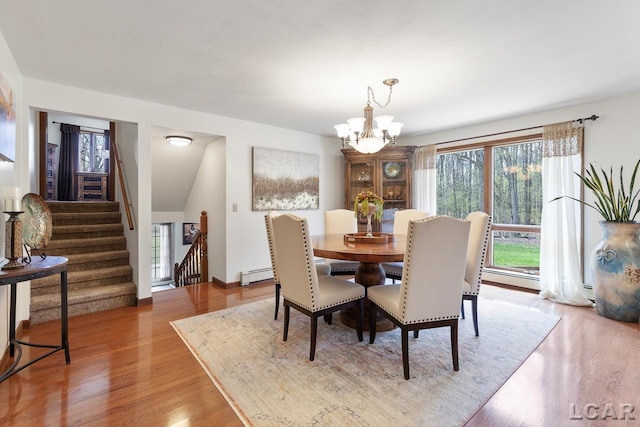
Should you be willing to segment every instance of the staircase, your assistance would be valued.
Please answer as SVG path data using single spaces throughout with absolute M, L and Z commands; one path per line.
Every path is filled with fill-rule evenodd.
M 46 201 L 52 213 L 52 237 L 44 252 L 48 255 L 63 256 L 69 259 L 68 268 L 68 300 L 69 316 L 77 315 L 119 307 L 137 305 L 137 287 L 132 281 L 132 269 L 129 263 L 129 259 L 118 202 L 70 202 Z M 60 318 L 60 278 L 58 274 L 40 279 L 31 282 L 30 323 L 35 324 Z

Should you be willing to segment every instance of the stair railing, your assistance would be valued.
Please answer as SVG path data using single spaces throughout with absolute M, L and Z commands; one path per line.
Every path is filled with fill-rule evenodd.
M 174 280 L 177 287 L 199 283 L 207 282 L 208 274 L 208 248 L 207 244 L 208 226 L 207 215 L 206 211 L 202 211 L 200 218 L 200 229 L 196 234 L 190 247 L 185 256 L 180 264 L 176 263 L 174 269 Z
M 121 188 L 122 196 L 129 227 L 130 230 L 134 230 L 134 226 L 132 217 L 131 208 L 128 199 L 123 173 L 123 169 L 122 162 L 120 158 L 115 138 L 112 138 L 110 144 L 114 154 L 116 166 L 117 166 L 119 180 Z M 111 128 L 111 135 L 115 135 L 115 128 L 113 125 Z

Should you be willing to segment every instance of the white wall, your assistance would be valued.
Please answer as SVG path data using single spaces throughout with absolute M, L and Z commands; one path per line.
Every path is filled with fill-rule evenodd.
M 295 211 L 291 213 L 308 217 L 311 233 L 322 233 L 324 229 L 324 211 L 342 206 L 344 193 L 343 178 L 344 161 L 337 141 L 312 135 L 306 140 L 302 138 L 303 134 L 296 132 L 279 136 L 274 127 L 261 135 L 257 135 L 240 148 L 227 138 L 227 182 L 234 181 L 232 186 L 228 186 L 226 206 L 227 218 L 227 263 L 226 282 L 240 281 L 240 272 L 255 268 L 270 267 L 270 263 L 264 219 L 265 212 L 251 212 L 252 199 L 251 195 L 252 181 L 251 163 L 252 146 L 259 146 L 285 150 L 318 154 L 320 163 L 320 203 L 319 210 Z M 238 213 L 232 213 L 230 209 L 234 203 L 238 203 Z M 247 191 L 235 191 L 241 188 Z
M 29 159 L 30 148 L 26 136 L 29 132 L 27 115 L 28 111 L 24 106 L 23 100 L 22 78 L 16 63 L 6 43 L 4 36 L 0 32 L 0 74 L 12 89 L 14 97 L 14 107 L 16 114 L 16 145 L 15 162 L 6 162 L 0 161 L 0 193 L 4 187 L 19 187 L 21 195 L 30 192 Z M 0 291 L 0 339 L 1 353 L 8 345 L 9 286 L 1 286 Z M 29 281 L 18 285 L 17 300 L 17 312 L 18 322 L 28 316 L 28 303 L 30 294 Z M 0 228 L 0 255 L 4 257 L 5 228 L 2 224 Z M 3 224 L 9 216 L 1 214 Z
M 204 154 L 185 207 L 185 222 L 194 222 L 198 224 L 202 210 L 207 211 L 208 231 L 208 256 L 209 260 L 208 267 L 209 274 L 208 281 L 213 277 L 226 282 L 227 272 L 227 256 L 226 251 L 227 235 L 226 228 L 227 218 L 232 209 L 225 209 L 227 196 L 226 140 L 223 138 L 207 145 Z M 231 181 L 233 187 L 236 180 L 232 176 Z M 183 257 L 176 258 L 178 262 Z
M 151 169 L 149 165 L 150 153 L 150 127 L 141 127 L 134 123 L 129 123 L 118 121 L 116 128 L 116 142 L 117 150 L 121 164 L 121 171 L 127 195 L 127 203 L 131 210 L 132 222 L 130 226 L 126 214 L 124 197 L 120 180 L 116 179 L 116 200 L 121 202 L 120 207 L 124 225 L 124 233 L 131 266 L 133 270 L 133 280 L 137 285 L 137 297 L 141 299 L 151 297 L 150 241 L 151 231 Z M 139 142 L 146 140 L 146 144 Z M 141 261 L 145 265 L 140 265 Z
M 223 266 L 213 263 L 213 270 L 223 275 L 220 279 L 226 282 L 239 281 L 242 270 L 270 265 L 263 220 L 264 212 L 251 212 L 251 149 L 253 145 L 320 154 L 321 183 L 320 209 L 315 211 L 302 211 L 297 214 L 308 216 L 312 232 L 323 232 L 323 211 L 341 206 L 343 189 L 343 162 L 338 143 L 334 139 L 198 112 L 75 88 L 34 79 L 24 78 L 24 104 L 33 109 L 63 112 L 67 114 L 97 117 L 118 122 L 117 140 L 125 171 L 136 227 L 127 237 L 134 273 L 134 280 L 138 285 L 138 298 L 151 297 L 150 268 L 150 247 L 147 243 L 152 221 L 151 210 L 151 191 L 150 138 L 152 126 L 182 129 L 208 134 L 223 135 L 226 139 L 224 152 L 225 176 L 225 198 L 222 203 L 213 198 L 205 209 L 210 213 L 222 210 L 228 214 L 223 222 L 225 228 L 215 232 L 226 235 L 226 241 L 216 251 L 227 256 Z M 230 215 L 232 203 L 238 203 L 238 212 Z M 203 209 L 199 207 L 194 209 L 189 215 Z M 116 196 L 121 197 L 118 187 Z
M 640 92 L 594 102 L 501 120 L 409 138 L 403 138 L 401 143 L 409 145 L 424 145 L 518 129 L 587 117 L 593 114 L 600 116 L 595 122 L 587 121 L 585 128 L 584 156 L 585 166 L 591 163 L 598 163 L 606 169 L 612 166 L 616 172 L 622 164 L 627 174 L 627 183 L 634 164 L 640 157 L 640 138 L 635 127 L 637 113 L 640 109 Z M 584 209 L 584 265 L 588 266 L 590 254 L 603 235 L 598 222 L 602 218 L 592 209 Z M 588 267 L 585 271 L 585 283 L 593 283 Z M 585 199 L 592 204 L 593 198 L 590 192 L 585 192 Z

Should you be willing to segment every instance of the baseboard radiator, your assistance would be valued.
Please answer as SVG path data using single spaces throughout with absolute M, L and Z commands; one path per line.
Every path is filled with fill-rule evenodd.
M 241 272 L 241 286 L 245 286 L 251 283 L 266 280 L 273 278 L 273 273 L 271 268 L 263 268 L 261 269 L 257 269 L 246 271 Z

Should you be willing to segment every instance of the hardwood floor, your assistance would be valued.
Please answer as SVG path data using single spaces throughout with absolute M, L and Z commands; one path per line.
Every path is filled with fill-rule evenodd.
M 0 384 L 0 425 L 25 426 L 46 425 L 84 426 L 88 425 L 219 426 L 242 426 L 240 421 L 170 325 L 169 321 L 273 296 L 273 284 L 266 284 L 231 290 L 223 290 L 210 283 L 153 293 L 153 305 L 123 308 L 70 318 L 71 365 L 64 365 L 64 354 L 60 352 L 33 365 Z M 611 417 L 611 408 L 620 419 L 626 404 L 633 405 L 632 412 L 626 407 L 627 416 L 640 420 L 640 325 L 612 321 L 598 316 L 594 309 L 565 306 L 542 300 L 532 293 L 484 285 L 482 297 L 501 300 L 529 309 L 559 314 L 563 318 L 553 331 L 493 397 L 468 422 L 469 426 L 510 426 L 514 425 L 577 426 L 587 423 L 586 416 Z M 59 335 L 58 322 L 46 322 L 23 332 L 22 339 L 42 342 L 55 341 Z M 39 351 L 27 348 L 23 357 L 27 360 Z M 597 405 L 587 412 L 582 412 L 587 404 Z M 480 323 L 480 339 L 485 331 Z M 611 425 L 626 425 L 618 420 Z M 466 369 L 461 358 L 460 369 Z

